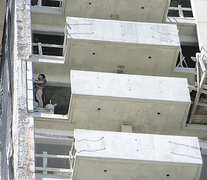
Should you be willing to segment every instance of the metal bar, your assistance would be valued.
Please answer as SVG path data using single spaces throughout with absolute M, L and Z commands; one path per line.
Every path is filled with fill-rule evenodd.
M 178 9 L 179 17 L 184 18 L 184 17 L 181 5 L 178 5 Z
M 44 47 L 48 47 L 59 48 L 63 48 L 63 45 L 51 44 L 45 44 L 41 43 L 41 46 Z M 38 46 L 38 43 L 32 43 L 33 46 Z
M 203 103 L 199 102 L 198 105 L 198 106 L 202 106 L 207 107 L 207 103 Z M 194 116 L 195 116 L 195 115 L 194 114 Z
M 47 159 L 46 155 L 47 157 L 47 152 L 44 151 L 43 154 L 44 158 L 43 156 L 43 168 L 47 168 Z M 47 174 L 47 171 L 43 171 L 43 174 Z
M 207 89 L 207 85 L 205 83 L 203 86 L 204 89 Z
M 201 120 L 207 120 L 207 115 L 194 115 L 195 118 Z
M 199 64 L 200 63 L 196 62 L 196 68 L 197 82 L 197 91 L 199 91 L 200 87 L 200 82 L 199 84 L 200 79 L 199 74 L 200 76 L 199 69 Z
M 198 61 L 200 64 L 201 68 L 204 73 L 206 72 L 206 68 L 202 60 L 200 55 L 198 55 Z
M 196 66 L 197 78 L 197 91 L 195 99 L 193 105 L 191 112 L 190 118 L 189 121 L 190 125 L 191 124 L 193 119 L 194 113 L 195 115 L 196 108 L 198 104 L 201 92 L 199 91 L 201 90 L 199 80 L 201 79 L 199 77 L 200 73 L 199 66 L 199 62 L 196 62 Z
M 200 85 L 200 89 L 204 87 L 204 84 L 206 79 L 206 75 L 207 74 L 203 73 L 201 78 Z
M 56 168 L 50 168 L 46 167 L 48 168 L 40 167 L 36 167 L 36 170 L 43 171 L 59 172 L 64 173 L 72 174 L 72 170 L 70 169 Z
M 43 54 L 42 51 L 42 47 L 41 42 L 38 42 L 38 51 L 40 56 L 44 55 Z
M 64 159 L 68 159 L 69 157 L 69 155 L 53 155 L 49 154 L 45 155 L 44 153 L 42 154 L 36 154 L 35 157 L 39 157 L 43 158 L 47 157 L 45 158 L 55 158 Z
M 197 91 L 197 88 L 194 86 L 190 86 L 189 84 L 188 88 L 192 90 Z M 200 89 L 200 92 L 207 95 L 207 90 Z
M 192 8 L 187 8 L 181 7 L 182 9 L 182 11 L 192 11 Z M 169 7 L 169 10 L 179 10 L 178 7 Z

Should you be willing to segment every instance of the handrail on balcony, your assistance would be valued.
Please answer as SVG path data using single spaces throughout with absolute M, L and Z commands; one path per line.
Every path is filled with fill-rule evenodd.
M 34 169 L 41 171 L 43 171 L 43 174 L 47 174 L 48 171 L 55 173 L 57 172 L 58 173 L 64 173 L 70 175 L 72 174 L 72 168 L 68 167 L 70 168 L 56 168 L 48 167 L 48 158 L 63 159 L 68 159 L 69 161 L 70 157 L 69 155 L 58 155 L 46 154 L 48 153 L 44 151 L 43 154 L 35 154 L 35 157 L 38 158 L 43 158 L 43 166 L 41 167 L 37 167 Z
M 206 49 L 202 48 L 201 49 L 201 53 L 197 53 L 196 56 L 196 67 L 195 72 L 196 78 L 195 87 L 193 87 L 189 86 L 190 89 L 196 91 L 196 95 L 192 106 L 189 122 L 188 120 L 188 123 L 191 124 L 194 118 L 196 110 L 198 105 L 200 105 L 199 100 L 202 93 L 207 95 L 207 87 L 206 83 L 207 79 L 207 70 L 206 68 L 207 64 L 206 59 L 207 61 L 207 53 Z M 204 106 L 203 103 L 202 106 Z
M 43 53 L 43 47 L 54 48 L 59 48 L 63 49 L 63 45 L 53 44 L 48 44 L 39 42 L 37 43 L 32 43 L 32 46 L 37 46 L 38 48 L 39 55 L 41 56 L 45 55 Z

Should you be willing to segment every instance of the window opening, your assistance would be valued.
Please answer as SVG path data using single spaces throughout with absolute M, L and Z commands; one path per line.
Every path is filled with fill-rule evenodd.
M 71 171 L 70 169 L 69 156 L 69 151 L 71 147 L 70 145 L 52 144 L 40 144 L 36 143 L 35 146 L 35 157 L 36 173 L 43 174 L 58 175 L 69 175 Z
M 193 13 L 192 12 L 190 0 L 184 0 L 186 1 L 180 0 L 171 0 L 171 1 L 168 13 L 168 17 L 179 17 L 183 18 L 188 17 L 192 18 L 193 17 Z
M 68 114 L 70 98 L 71 94 L 71 88 L 69 87 L 51 86 L 48 86 L 46 83 L 42 96 L 43 104 L 43 108 L 39 108 L 38 99 L 36 98 L 36 94 L 34 95 L 35 107 L 35 112 L 41 112 L 45 113 L 66 115 Z M 36 93 L 35 91 L 34 93 Z
M 34 6 L 42 6 L 57 7 L 62 7 L 63 1 L 64 0 L 31 0 L 31 5 Z
M 58 104 L 55 106 L 54 113 L 55 114 L 61 114 L 65 115 L 68 114 L 69 105 L 71 93 L 71 89 L 70 87 L 66 87 L 50 86 L 46 86 L 45 90 L 46 92 L 46 99 L 45 104 L 50 104 L 50 99 L 53 105 L 54 104 Z
M 197 46 L 191 46 L 181 45 L 180 51 L 178 57 L 176 67 L 194 68 L 195 68 L 195 63 L 196 62 L 192 61 L 191 57 L 195 57 L 196 53 L 199 51 L 199 47 Z
M 63 56 L 63 46 L 64 36 L 53 35 L 39 34 L 33 33 L 33 44 L 32 42 L 33 48 L 33 54 L 37 54 L 41 56 L 43 55 L 56 56 Z

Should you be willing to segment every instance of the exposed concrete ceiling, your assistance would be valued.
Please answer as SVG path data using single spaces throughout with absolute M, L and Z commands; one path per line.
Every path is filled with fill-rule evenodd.
M 170 4 L 170 0 L 155 0 L 157 1 L 151 0 L 144 1 L 142 0 L 112 0 L 108 1 L 98 0 L 97 1 L 91 0 L 92 1 L 84 0 L 67 0 L 65 3 L 65 16 L 80 17 L 94 18 L 101 19 L 112 19 L 129 21 L 144 22 L 155 22 L 160 23 L 165 21 L 168 10 L 169 4 Z

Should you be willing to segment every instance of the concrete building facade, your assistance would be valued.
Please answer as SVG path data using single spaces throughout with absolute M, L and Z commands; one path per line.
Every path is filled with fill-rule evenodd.
M 0 116 L 1 152 L 1 179 L 36 179 L 40 180 L 53 179 L 89 180 L 120 179 L 147 179 L 151 180 L 158 179 L 203 180 L 207 179 L 207 92 L 206 77 L 207 59 L 206 51 L 207 37 L 205 31 L 207 25 L 206 0 L 190 0 L 180 1 L 176 0 L 138 1 L 113 0 L 109 1 L 93 0 L 7 0 L 1 2 L 0 23 L 0 37 L 2 41 L 1 70 L 1 112 Z M 39 74 L 45 74 L 47 81 L 43 94 L 44 108 L 38 107 L 33 85 Z

